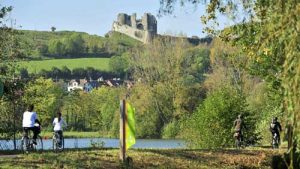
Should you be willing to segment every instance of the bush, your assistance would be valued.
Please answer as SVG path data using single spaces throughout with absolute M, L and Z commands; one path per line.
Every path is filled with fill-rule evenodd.
M 179 126 L 177 121 L 173 121 L 165 125 L 165 127 L 163 129 L 162 137 L 165 138 L 175 138 L 177 135 L 180 127 Z
M 246 139 L 254 134 L 254 121 L 249 113 L 246 112 L 245 98 L 242 96 L 235 90 L 231 88 L 225 87 L 210 93 L 203 103 L 199 106 L 197 110 L 192 116 L 185 124 L 186 128 L 184 132 L 188 134 L 183 134 L 185 138 L 188 142 L 191 147 L 204 148 L 208 148 L 227 147 L 233 145 L 233 123 L 236 118 L 239 114 L 242 114 L 246 123 L 247 131 L 244 132 L 245 139 Z

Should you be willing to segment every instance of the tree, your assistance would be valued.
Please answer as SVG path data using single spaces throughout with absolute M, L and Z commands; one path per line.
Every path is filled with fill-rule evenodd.
M 109 64 L 110 70 L 114 73 L 118 74 L 120 76 L 124 75 L 127 71 L 129 67 L 128 57 L 127 59 L 125 56 L 114 56 L 110 58 Z
M 4 83 L 4 95 L 0 99 L 0 103 L 1 107 L 0 112 L 0 136 L 9 139 L 13 136 L 14 142 L 14 149 L 16 149 L 16 133 L 19 129 L 17 127 L 20 116 L 20 110 L 22 110 L 22 103 L 19 98 L 22 93 L 23 87 L 22 89 L 23 82 L 14 80 L 15 74 L 15 69 L 17 66 L 16 62 L 22 57 L 24 56 L 20 46 L 21 44 L 18 36 L 19 32 L 18 31 L 8 27 L 5 22 L 7 21 L 6 15 L 12 10 L 12 7 L 5 7 L 0 5 L 0 79 L 1 83 Z
M 37 47 L 40 54 L 44 55 L 48 53 L 49 53 L 48 50 L 48 45 L 44 44 L 42 44 Z
M 64 39 L 63 42 L 66 48 L 64 49 L 66 49 L 66 53 L 76 55 L 78 55 L 84 52 L 85 47 L 84 45 L 84 41 L 81 35 L 79 34 L 74 33 L 74 34 L 71 35 L 71 36 Z
M 188 115 L 192 114 L 194 110 L 199 103 L 200 99 L 199 98 L 203 92 L 199 84 L 203 79 L 203 75 L 208 70 L 209 64 L 209 57 L 208 52 L 203 52 L 205 47 L 192 47 L 189 43 L 182 39 L 166 38 L 156 38 L 153 42 L 146 46 L 137 48 L 130 56 L 129 64 L 134 78 L 137 83 L 135 86 L 140 86 L 137 90 L 133 90 L 131 96 L 135 104 L 140 102 L 139 98 L 145 97 L 147 91 L 147 99 L 143 100 L 143 104 L 136 109 L 145 109 L 145 116 L 149 115 L 149 116 L 153 121 L 149 122 L 149 128 L 154 123 L 156 126 L 154 132 L 157 132 L 156 137 L 161 134 L 160 130 L 170 123 L 177 121 Z M 138 91 L 139 89 L 143 91 Z
M 49 79 L 40 78 L 27 84 L 25 88 L 25 93 L 22 99 L 25 103 L 26 105 L 33 104 L 35 107 L 36 112 L 38 113 L 38 117 L 41 121 L 43 126 L 47 126 L 51 124 L 52 120 L 56 113 L 59 109 L 62 103 L 62 99 L 63 93 L 62 89 L 57 85 L 50 79 Z
M 73 78 L 85 78 L 87 75 L 86 70 L 83 68 L 75 68 L 72 70 L 72 74 Z
M 22 52 L 20 49 L 20 42 L 18 38 L 18 32 L 15 30 L 11 28 L 7 27 L 6 23 L 5 25 L 6 16 L 12 9 L 12 7 L 2 7 L 0 4 L 0 67 L 5 67 L 7 71 L 1 71 L 0 74 L 0 78 L 3 78 L 12 77 L 15 72 L 15 68 L 16 64 L 15 63 L 18 59 L 22 57 Z
M 57 27 L 52 26 L 51 29 L 52 32 L 55 32 L 56 28 Z
M 246 126 L 247 130 L 244 130 L 243 133 L 245 140 L 249 140 L 249 136 L 254 136 L 255 126 L 248 113 L 246 109 L 246 101 L 244 97 L 240 95 L 238 91 L 228 86 L 228 87 L 221 88 L 208 94 L 208 96 L 203 103 L 199 106 L 197 111 L 193 115 L 186 123 L 187 129 L 185 129 L 184 133 L 189 133 L 184 135 L 187 140 L 189 144 L 193 147 L 202 148 L 211 148 L 226 147 L 234 145 L 233 134 L 232 135 L 233 123 L 234 121 L 239 114 L 242 114 L 244 120 L 247 124 Z
M 96 75 L 96 70 L 92 67 L 87 67 L 86 69 L 87 77 L 90 79 L 96 79 L 97 78 Z
M 52 75 L 51 75 L 55 80 L 56 78 L 56 82 L 59 76 L 60 77 L 62 73 L 60 69 L 56 67 L 52 67 L 51 72 Z
M 49 54 L 58 56 L 60 55 L 64 55 L 66 52 L 65 53 L 66 47 L 60 40 L 53 39 L 49 41 L 48 46 L 48 50 Z
M 229 42 L 238 47 L 248 56 L 248 60 L 251 64 L 248 68 L 256 73 L 260 75 L 271 83 L 275 89 L 282 90 L 282 103 L 284 107 L 286 122 L 288 126 L 290 163 L 290 168 L 297 167 L 296 165 L 299 164 L 299 158 L 295 156 L 296 151 L 300 149 L 300 129 L 298 121 L 300 120 L 300 92 L 299 88 L 300 84 L 298 77 L 300 77 L 300 58 L 299 56 L 300 50 L 298 45 L 300 40 L 299 35 L 299 28 L 295 25 L 299 25 L 299 13 L 300 5 L 299 1 L 288 0 L 286 1 L 281 0 L 277 1 L 269 0 L 247 1 L 234 2 L 230 0 L 226 1 L 214 0 L 207 3 L 207 14 L 201 18 L 204 23 L 217 21 L 219 12 L 222 14 L 230 12 L 231 18 L 238 18 L 239 12 L 242 9 L 244 20 L 241 24 L 236 25 L 223 31 L 220 36 L 224 41 Z M 161 5 L 160 14 L 172 13 L 177 2 L 176 0 L 160 0 Z M 202 1 L 184 0 L 180 3 L 190 3 L 197 4 Z M 215 28 L 207 27 L 207 31 L 211 33 L 215 33 Z
M 26 68 L 21 68 L 20 71 L 20 75 L 21 79 L 25 79 L 29 78 L 29 74 Z
M 70 79 L 72 74 L 71 70 L 66 66 L 63 66 L 61 70 L 62 76 L 62 78 L 66 79 Z

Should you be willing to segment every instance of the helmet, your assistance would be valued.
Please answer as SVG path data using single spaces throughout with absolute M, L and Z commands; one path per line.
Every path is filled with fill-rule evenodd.
M 277 117 L 273 117 L 272 120 L 273 122 L 277 122 L 278 118 Z

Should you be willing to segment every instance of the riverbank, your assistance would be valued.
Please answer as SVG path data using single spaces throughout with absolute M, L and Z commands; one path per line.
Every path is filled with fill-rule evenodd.
M 103 133 L 97 132 L 86 132 L 70 131 L 64 131 L 64 138 L 97 138 L 104 137 L 109 138 L 109 135 Z M 40 135 L 44 138 L 52 138 L 53 134 L 53 132 L 46 131 L 42 131 Z
M 112 138 L 112 136 L 107 133 L 103 132 L 104 133 L 96 132 L 88 132 L 70 131 L 64 131 L 64 137 L 67 138 Z M 40 134 L 41 137 L 45 139 L 47 139 L 52 138 L 53 134 L 53 131 L 45 131 L 43 130 Z M 16 134 L 16 138 L 18 139 L 22 137 L 22 133 L 21 132 Z M 5 140 L 6 138 L 7 137 L 2 138 L 1 136 L 0 139 Z
M 227 169 L 236 168 L 271 168 L 273 156 L 277 156 L 282 154 L 284 150 L 277 150 L 258 148 L 253 149 L 236 150 L 232 149 L 212 150 L 186 150 L 188 149 L 165 150 L 143 149 L 129 150 L 128 154 L 133 160 L 132 168 L 190 168 L 214 168 L 218 169 L 229 168 Z M 56 154 L 50 151 L 44 152 L 40 154 L 33 153 L 28 155 L 20 155 L 2 158 L 0 157 L 1 168 L 61 168 L 59 167 L 68 168 L 108 168 L 113 169 L 122 168 L 123 165 L 118 161 L 119 153 L 119 149 L 83 149 L 81 150 L 68 150 Z

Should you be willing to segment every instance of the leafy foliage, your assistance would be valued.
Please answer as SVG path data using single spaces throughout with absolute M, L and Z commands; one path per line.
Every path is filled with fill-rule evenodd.
M 239 95 L 238 92 L 231 88 L 219 88 L 218 90 L 210 93 L 205 100 L 199 107 L 197 111 L 193 115 L 187 122 L 188 129 L 186 133 L 190 133 L 185 136 L 189 143 L 193 146 L 202 148 L 206 148 L 227 147 L 233 145 L 233 132 L 232 130 L 234 121 L 239 114 L 242 114 L 244 117 L 244 122 L 247 122 L 246 126 L 247 130 L 244 129 L 245 140 L 249 139 L 250 137 L 254 135 L 255 128 L 252 121 L 250 116 L 246 109 L 246 102 L 245 98 Z
M 218 18 L 218 14 L 230 13 L 234 20 L 242 13 L 245 21 L 226 30 L 220 35 L 222 39 L 228 42 L 232 42 L 235 46 L 240 47 L 247 56 L 248 60 L 251 64 L 247 66 L 247 70 L 261 76 L 269 82 L 275 90 L 281 91 L 282 97 L 282 103 L 285 110 L 285 117 L 288 128 L 289 142 L 289 152 L 291 156 L 290 168 L 297 167 L 295 164 L 299 164 L 299 160 L 294 155 L 296 151 L 299 151 L 299 133 L 300 135 L 299 126 L 300 109 L 299 102 L 299 67 L 300 63 L 299 50 L 299 13 L 300 5 L 299 1 L 290 0 L 286 1 L 281 0 L 277 1 L 269 0 L 247 1 L 234 1 L 230 0 L 226 1 L 215 0 L 208 2 L 206 15 L 202 17 L 203 24 L 211 25 L 207 23 L 211 21 L 216 23 Z M 161 11 L 164 12 L 164 8 L 167 13 L 173 12 L 175 4 L 179 1 L 173 0 L 169 1 L 161 0 Z M 214 27 L 208 26 L 207 31 L 211 33 L 216 33 Z M 182 4 L 186 2 L 197 4 L 201 1 L 196 1 L 182 0 Z
M 24 95 L 22 98 L 25 104 L 27 105 L 32 104 L 35 106 L 35 110 L 37 113 L 42 125 L 47 126 L 52 123 L 52 117 L 56 114 L 60 107 L 62 103 L 62 98 L 63 94 L 62 89 L 58 85 L 53 83 L 51 79 L 47 79 L 39 78 L 34 81 L 27 84 L 25 88 Z
M 208 71 L 209 67 L 209 53 L 206 48 L 201 46 L 195 47 L 181 39 L 177 40 L 170 38 L 158 38 L 152 43 L 142 48 L 137 48 L 132 54 L 129 63 L 133 72 L 133 76 L 137 83 L 131 93 L 130 99 L 137 110 L 136 114 L 137 118 L 142 118 L 137 120 L 137 135 L 140 132 L 149 134 L 152 133 L 150 136 L 160 137 L 164 127 L 173 121 L 177 121 L 186 115 L 192 113 L 200 101 L 199 97 L 202 93 L 201 86 L 198 84 L 204 80 L 204 73 Z M 145 129 L 144 127 L 139 131 L 139 123 L 144 123 Z M 173 131 L 176 133 L 181 129 L 177 128 L 177 132 Z
M 110 62 L 109 60 L 109 64 L 110 70 L 114 73 L 116 73 L 120 75 L 123 75 L 128 72 L 129 66 L 129 58 L 128 54 L 125 53 L 121 56 L 115 56 L 111 57 Z
M 75 91 L 64 98 L 64 103 L 62 109 L 63 116 L 65 117 L 67 123 L 70 130 L 79 131 L 100 131 L 104 134 L 116 137 L 118 134 L 119 110 L 119 102 L 122 89 L 104 87 L 94 90 L 90 93 L 85 93 L 81 91 Z

